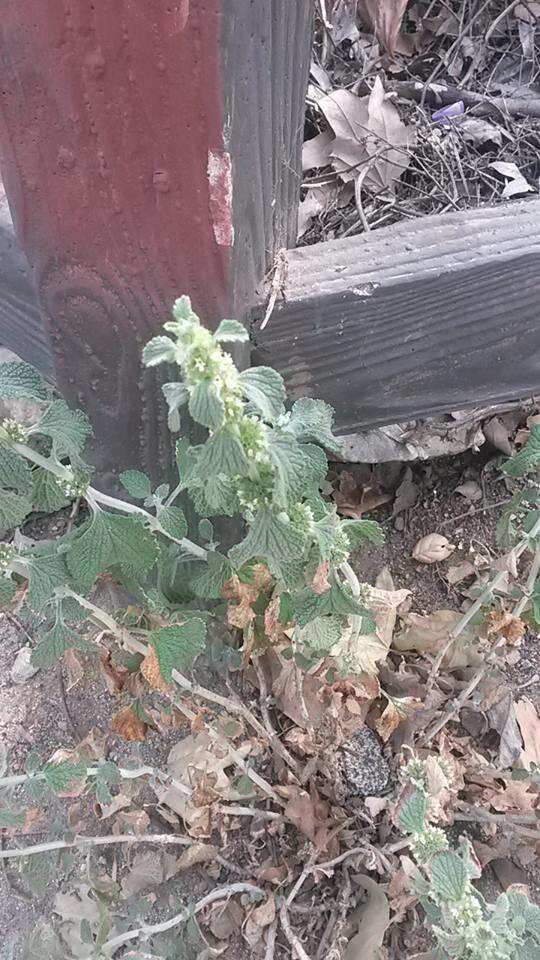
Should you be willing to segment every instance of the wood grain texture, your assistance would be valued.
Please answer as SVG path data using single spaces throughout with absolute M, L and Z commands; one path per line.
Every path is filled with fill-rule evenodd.
M 53 361 L 50 341 L 42 321 L 36 298 L 31 269 L 15 237 L 12 220 L 6 197 L 0 181 L 0 346 L 9 346 L 23 359 L 37 367 L 49 379 L 54 378 Z
M 226 137 L 233 160 L 234 180 L 233 202 L 235 233 L 233 252 L 234 307 L 238 316 L 254 305 L 254 292 L 258 287 L 260 296 L 265 296 L 261 283 L 279 248 L 295 246 L 297 231 L 297 213 L 301 182 L 301 155 L 304 127 L 305 103 L 312 44 L 313 0 L 227 0 L 227 14 L 222 23 L 221 53 L 225 80 Z
M 275 31 L 287 9 L 287 24 L 309 26 L 312 0 L 244 0 L 137 0 L 93 0 L 4 0 L 0 29 L 0 163 L 17 235 L 31 264 L 44 326 L 50 336 L 58 386 L 67 398 L 89 411 L 103 455 L 100 467 L 139 466 L 158 476 L 172 459 L 157 375 L 140 372 L 140 348 L 160 327 L 177 295 L 187 291 L 208 326 L 255 302 L 254 285 L 260 283 L 275 246 L 272 230 L 282 216 L 290 226 L 296 217 L 297 169 L 310 36 L 303 37 L 300 71 L 292 83 L 293 51 L 281 52 L 279 46 L 298 42 L 298 32 Z M 17 351 L 28 337 L 22 323 L 1 321 L 0 339 Z M 274 137 L 281 156 L 291 157 L 291 166 L 276 168 L 272 159 Z M 280 94 L 273 91 L 276 63 L 287 68 L 279 74 Z M 292 208 L 285 216 L 278 208 L 287 201 Z M 29 311 L 28 331 L 36 329 Z
M 338 240 L 290 252 L 286 300 L 278 306 L 262 334 L 254 324 L 253 335 L 257 345 L 254 361 L 277 366 L 284 376 L 291 396 L 319 396 L 335 406 L 339 431 L 345 433 L 486 402 L 499 402 L 540 393 L 540 202 L 533 202 L 432 218 L 348 240 Z

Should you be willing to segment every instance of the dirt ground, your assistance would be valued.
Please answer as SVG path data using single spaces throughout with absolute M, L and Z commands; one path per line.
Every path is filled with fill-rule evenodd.
M 386 536 L 385 546 L 368 548 L 356 558 L 356 569 L 361 579 L 373 583 L 383 569 L 389 571 L 396 587 L 411 589 L 413 610 L 423 614 L 442 608 L 459 609 L 464 600 L 459 585 L 451 586 L 445 576 L 449 567 L 465 559 L 493 560 L 501 552 L 495 541 L 495 527 L 502 508 L 491 509 L 492 505 L 510 497 L 502 478 L 491 466 L 494 450 L 414 465 L 411 478 L 418 488 L 417 503 L 397 518 L 392 515 L 392 501 L 370 513 L 382 523 Z M 143 743 L 126 743 L 110 730 L 111 717 L 119 708 L 119 697 L 108 692 L 102 672 L 88 660 L 84 677 L 73 678 L 65 667 L 40 673 L 23 684 L 14 684 L 9 674 L 18 651 L 33 639 L 10 614 L 0 616 L 0 740 L 9 753 L 9 772 L 21 771 L 30 752 L 37 750 L 45 760 L 59 748 L 72 749 L 93 730 L 104 737 L 106 756 L 121 763 L 134 761 L 163 767 L 172 744 L 184 734 L 175 730 L 167 736 L 150 731 Z M 46 882 L 44 892 L 31 895 L 14 862 L 6 861 L 0 875 L 0 924 L 5 942 L 16 941 L 14 959 L 23 958 L 22 945 L 40 920 L 49 920 L 57 891 L 66 890 L 84 875 L 85 866 L 78 857 Z M 199 898 L 218 883 L 231 882 L 239 878 L 224 867 L 210 875 L 203 865 L 150 890 L 152 920 L 165 918 L 177 911 L 179 903 Z M 523 688 L 536 706 L 540 706 L 540 654 L 537 636 L 529 632 L 506 675 L 518 698 Z M 509 873 L 538 892 L 538 870 L 534 863 L 528 869 L 495 860 L 484 873 L 483 890 L 494 897 L 507 885 Z M 456 547 L 452 557 L 440 564 L 419 564 L 410 557 L 418 538 L 433 532 L 443 532 Z M 60 835 L 65 829 L 70 803 L 55 801 L 32 826 L 24 841 L 33 844 L 51 837 L 51 821 Z M 250 828 L 240 829 L 220 852 L 234 864 L 250 869 Z M 151 832 L 168 832 L 170 828 L 157 807 L 154 795 L 142 793 L 133 804 L 148 813 Z M 23 533 L 41 539 L 61 531 L 68 515 L 29 522 Z M 96 858 L 95 865 L 110 876 L 121 876 L 130 860 L 108 851 Z M 240 936 L 233 936 L 222 956 L 227 960 L 241 960 L 261 955 L 257 950 L 250 950 Z M 483 490 L 482 500 L 472 504 L 454 490 L 466 480 L 475 480 Z M 95 834 L 108 831 L 110 824 L 98 820 L 90 809 L 86 811 L 85 831 Z M 407 940 L 406 924 L 400 941 L 390 947 L 389 960 L 397 960 Z M 479 824 L 461 825 L 475 839 L 488 840 Z M 290 958 L 290 947 L 277 935 L 276 958 Z M 411 941 L 417 949 L 423 933 L 416 928 Z M 307 902 L 314 903 L 315 890 L 306 884 Z M 205 682 L 215 688 L 219 681 L 206 675 Z

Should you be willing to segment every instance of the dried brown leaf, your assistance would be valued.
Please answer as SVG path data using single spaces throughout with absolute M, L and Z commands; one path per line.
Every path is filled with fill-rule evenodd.
M 103 653 L 100 657 L 100 668 L 109 692 L 114 695 L 119 694 L 122 690 L 129 672 L 125 667 L 115 664 L 112 658 L 110 651 Z
M 124 740 L 128 742 L 141 742 L 146 739 L 147 725 L 134 711 L 131 706 L 118 711 L 111 720 L 111 730 L 116 733 Z
M 321 595 L 325 593 L 330 589 L 331 585 L 328 579 L 330 565 L 329 561 L 323 561 L 317 569 L 312 581 L 312 589 L 317 595 Z
M 375 722 L 375 728 L 382 740 L 386 742 L 404 719 L 410 716 L 411 712 L 422 707 L 422 701 L 418 699 L 410 697 L 390 699 L 383 713 Z
M 454 585 L 476 574 L 476 569 L 470 561 L 464 560 L 454 566 L 449 566 L 449 567 L 446 573 L 446 578 L 449 584 Z
M 385 933 L 390 921 L 390 911 L 387 896 L 379 885 L 366 875 L 355 875 L 355 881 L 368 892 L 368 901 L 355 910 L 351 918 L 353 922 L 358 923 L 357 933 L 353 936 L 344 952 L 344 960 L 378 960 Z
M 141 673 L 148 683 L 150 687 L 157 690 L 162 693 L 167 694 L 170 692 L 170 686 L 163 680 L 155 648 L 151 645 L 148 645 L 148 652 L 141 665 L 140 669 Z
M 515 704 L 515 713 L 523 741 L 523 749 L 520 756 L 520 761 L 525 769 L 530 770 L 532 764 L 540 766 L 540 721 L 534 704 L 530 699 L 523 697 Z
M 431 533 L 421 538 L 416 544 L 412 552 L 412 557 L 418 562 L 426 564 L 430 564 L 443 561 L 449 557 L 455 548 L 446 537 L 437 533 Z
M 502 636 L 507 639 L 508 643 L 512 645 L 520 645 L 522 639 L 525 633 L 526 625 L 521 619 L 509 611 L 499 609 L 490 611 L 486 617 L 486 635 L 488 639 Z
M 454 610 L 440 610 L 426 616 L 409 612 L 404 619 L 404 629 L 393 638 L 392 648 L 399 651 L 414 651 L 420 653 L 438 654 L 448 642 L 450 634 L 461 618 L 461 614 Z M 448 671 L 471 665 L 479 665 L 481 659 L 474 646 L 475 630 L 469 625 L 461 633 L 445 655 L 443 665 Z
M 398 36 L 408 0 L 359 0 L 358 5 L 361 16 L 373 32 L 378 41 L 382 44 L 391 55 L 395 53 Z

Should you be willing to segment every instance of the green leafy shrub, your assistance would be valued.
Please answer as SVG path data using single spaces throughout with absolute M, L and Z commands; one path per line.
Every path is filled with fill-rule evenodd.
M 471 882 L 481 876 L 481 869 L 467 840 L 457 849 L 452 849 L 444 831 L 429 822 L 430 799 L 426 766 L 421 760 L 412 759 L 403 770 L 405 785 L 398 807 L 397 817 L 402 830 L 410 835 L 410 850 L 418 865 L 414 881 L 415 890 L 425 911 L 426 919 L 436 938 L 441 957 L 459 960 L 540 960 L 540 909 L 518 888 L 510 888 L 498 897 L 495 903 L 488 903 Z
M 38 665 L 52 665 L 66 649 L 83 642 L 80 628 L 99 609 L 88 600 L 99 576 L 108 572 L 125 585 L 138 604 L 165 681 L 170 679 L 174 668 L 187 670 L 204 647 L 207 613 L 220 600 L 226 583 L 256 583 L 261 564 L 270 573 L 243 626 L 246 649 L 263 648 L 269 642 L 264 618 L 270 605 L 281 627 L 291 630 L 293 650 L 307 658 L 327 656 L 347 630 L 351 639 L 337 666 L 346 671 L 357 668 L 361 638 L 372 626 L 362 601 L 362 591 L 348 564 L 350 553 L 365 541 L 381 542 L 381 531 L 375 522 L 341 519 L 319 491 L 327 470 L 326 450 L 337 453 L 340 447 L 332 432 L 332 408 L 312 398 L 300 399 L 287 411 L 283 379 L 270 367 L 256 367 L 240 372 L 222 345 L 248 339 L 245 329 L 235 320 L 223 320 L 214 334 L 202 327 L 186 296 L 175 302 L 172 320 L 165 324 L 165 334 L 148 342 L 142 358 L 147 367 L 165 362 L 179 366 L 181 378 L 164 386 L 171 430 L 178 431 L 183 408 L 207 431 L 204 442 L 191 446 L 185 438 L 175 442 L 179 479 L 172 493 L 166 482 L 153 489 L 149 476 L 132 469 L 119 476 L 128 498 L 106 496 L 90 484 L 91 471 L 84 459 L 84 446 L 92 431 L 85 413 L 70 410 L 63 400 L 50 398 L 38 374 L 25 363 L 0 365 L 0 398 L 30 398 L 40 406 L 41 414 L 29 428 L 9 419 L 0 423 L 0 532 L 20 525 L 33 510 L 57 511 L 73 497 L 83 497 L 89 510 L 84 522 L 52 544 L 19 549 L 3 543 L 0 554 L 0 603 L 7 603 L 26 580 L 25 609 L 29 616 L 38 611 L 46 626 L 32 657 Z M 225 554 L 214 541 L 211 517 L 236 517 L 242 530 L 240 540 Z M 199 531 L 207 546 L 202 546 L 190 539 L 180 496 L 189 497 L 201 520 Z M 178 595 L 178 570 L 183 587 Z

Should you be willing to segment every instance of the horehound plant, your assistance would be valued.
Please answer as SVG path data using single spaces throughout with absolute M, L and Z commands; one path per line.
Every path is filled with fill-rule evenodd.
M 413 879 L 414 887 L 438 945 L 437 957 L 455 960 L 540 960 L 540 908 L 530 901 L 523 889 L 516 884 L 500 895 L 494 903 L 488 903 L 472 881 L 481 877 L 481 869 L 468 840 L 453 850 L 444 830 L 429 821 L 435 818 L 434 801 L 429 792 L 430 777 L 426 761 L 413 757 L 402 770 L 404 788 L 397 807 L 397 819 L 401 828 L 410 838 L 410 850 L 418 867 Z M 440 768 L 440 774 L 451 782 L 452 772 L 445 758 L 432 759 Z
M 20 525 L 32 510 L 57 510 L 76 496 L 87 502 L 88 519 L 56 542 L 19 549 L 8 543 L 1 547 L 0 602 L 8 603 L 24 580 L 28 581 L 23 608 L 30 613 L 38 611 L 45 627 L 32 657 L 38 666 L 53 664 L 69 646 L 78 644 L 77 626 L 97 613 L 87 600 L 97 579 L 107 571 L 128 588 L 149 624 L 148 639 L 155 649 L 164 679 L 170 681 L 172 668 L 187 669 L 204 647 L 207 610 L 196 610 L 197 600 L 212 606 L 229 584 L 228 596 L 237 596 L 241 582 L 261 588 L 244 621 L 244 655 L 267 646 L 271 622 L 274 636 L 288 628 L 294 653 L 312 659 L 334 654 L 342 671 L 362 670 L 361 634 L 370 632 L 370 618 L 363 604 L 363 591 L 348 563 L 351 552 L 366 540 L 380 542 L 381 532 L 376 522 L 341 519 L 318 492 L 327 472 L 326 450 L 338 452 L 339 446 L 332 433 L 332 408 L 311 398 L 299 400 L 286 412 L 284 382 L 278 373 L 265 366 L 239 372 L 221 345 L 248 339 L 245 329 L 235 320 L 224 320 L 213 334 L 201 325 L 186 296 L 174 304 L 174 319 L 164 325 L 169 336 L 156 336 L 144 349 L 143 361 L 148 367 L 164 362 L 178 365 L 182 379 L 164 386 L 171 430 L 180 428 L 180 410 L 186 405 L 193 420 L 208 430 L 205 442 L 192 446 L 184 439 L 175 443 L 179 480 L 172 493 L 165 482 L 154 490 L 147 475 L 131 469 L 119 477 L 131 500 L 109 496 L 90 485 L 90 471 L 82 456 L 91 428 L 84 413 L 70 410 L 62 399 L 50 399 L 37 373 L 25 363 L 0 365 L 0 398 L 21 398 L 44 402 L 41 414 L 30 427 L 11 419 L 0 422 L 0 532 Z M 242 517 L 245 536 L 225 554 L 213 541 L 212 516 Z M 202 546 L 188 537 L 184 512 L 177 502 L 180 494 L 188 495 L 201 519 Z

